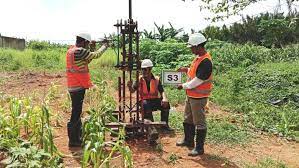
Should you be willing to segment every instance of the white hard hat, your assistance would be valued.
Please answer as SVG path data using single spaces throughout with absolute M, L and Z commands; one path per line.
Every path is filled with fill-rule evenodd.
M 199 33 L 193 33 L 195 34 L 191 34 L 189 37 L 187 48 L 188 47 L 196 46 L 203 43 L 207 41 L 207 40 L 204 36 L 203 34 Z
M 77 34 L 77 36 L 82 38 L 90 42 L 91 42 L 91 35 L 88 33 L 81 33 Z
M 149 59 L 144 59 L 143 61 L 142 59 L 141 68 L 144 68 L 153 67 L 153 64 L 151 60 Z

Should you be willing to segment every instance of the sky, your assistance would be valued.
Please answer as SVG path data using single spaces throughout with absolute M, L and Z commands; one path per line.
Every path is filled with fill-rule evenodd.
M 120 19 L 128 19 L 128 0 L 0 0 L 0 34 L 4 36 L 23 38 L 27 40 L 45 40 L 53 42 L 66 43 L 73 43 L 76 34 L 82 32 L 89 32 L 95 40 L 102 37 L 106 34 L 115 33 L 116 29 L 113 25 Z M 198 1 L 187 0 L 184 2 L 181 0 L 132 0 L 133 6 L 133 19 L 138 21 L 139 32 L 145 29 L 150 30 L 154 30 L 154 21 L 159 25 L 167 26 L 170 21 L 175 28 L 184 28 L 186 33 L 190 33 L 191 28 L 197 30 L 201 30 L 210 25 L 221 25 L 226 24 L 228 25 L 240 20 L 241 16 L 236 16 L 226 20 L 224 22 L 212 23 L 203 18 L 212 15 L 207 12 L 201 12 Z M 246 15 L 256 15 L 261 12 L 272 11 L 278 7 L 276 7 L 278 0 L 267 0 L 249 7 L 241 14 Z M 285 10 L 284 7 L 280 10 Z

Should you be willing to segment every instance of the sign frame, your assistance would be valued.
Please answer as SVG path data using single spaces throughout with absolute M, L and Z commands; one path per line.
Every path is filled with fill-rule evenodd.
M 162 70 L 161 77 L 162 75 L 162 81 L 161 81 L 163 85 L 175 85 L 182 84 L 183 82 L 183 74 L 184 73 L 173 70 Z M 178 82 L 169 83 L 165 78 L 165 73 L 175 73 L 179 75 L 178 80 Z

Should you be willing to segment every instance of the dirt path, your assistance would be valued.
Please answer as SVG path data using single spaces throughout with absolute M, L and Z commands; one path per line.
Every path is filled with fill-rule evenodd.
M 188 157 L 187 154 L 189 150 L 186 148 L 180 148 L 175 146 L 176 140 L 182 136 L 180 133 L 169 135 L 163 134 L 160 140 L 163 147 L 159 149 L 149 146 L 144 139 L 129 140 L 128 143 L 133 153 L 134 161 L 134 167 L 147 167 L 151 168 L 156 167 L 162 168 L 175 167 L 179 168 L 184 167 L 208 167 L 212 168 L 219 167 L 243 167 L 245 163 L 254 164 L 259 160 L 269 157 L 272 159 L 282 161 L 290 167 L 299 167 L 299 143 L 293 142 L 289 142 L 283 139 L 268 135 L 260 135 L 256 134 L 253 141 L 243 146 L 235 146 L 231 147 L 223 145 L 216 145 L 206 144 L 206 154 L 200 157 Z M 35 101 L 40 101 L 46 94 L 52 83 L 56 84 L 58 89 L 58 93 L 54 102 L 51 106 L 53 113 L 59 113 L 59 126 L 55 127 L 54 128 L 55 143 L 60 151 L 65 154 L 64 161 L 65 167 L 80 167 L 80 155 L 81 149 L 69 149 L 67 145 L 68 140 L 67 136 L 66 125 L 70 115 L 70 111 L 65 111 L 60 108 L 62 103 L 68 98 L 66 96 L 65 79 L 64 73 L 50 74 L 35 73 L 27 72 L 21 73 L 2 73 L 0 76 L 1 85 L 0 86 L 0 92 L 11 95 L 18 96 L 33 96 Z M 229 116 L 231 114 L 220 109 L 217 105 L 211 104 L 209 115 Z M 183 105 L 176 108 L 179 111 L 183 111 Z M 174 157 L 178 158 L 170 159 L 172 155 Z M 116 165 L 115 167 L 120 167 Z

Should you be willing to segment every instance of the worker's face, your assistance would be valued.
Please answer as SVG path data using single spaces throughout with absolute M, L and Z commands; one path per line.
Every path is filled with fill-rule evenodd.
M 90 48 L 89 45 L 90 47 L 90 42 L 86 40 L 84 42 L 83 48 L 87 49 L 91 49 Z
M 192 46 L 191 49 L 192 53 L 196 55 L 198 55 L 200 52 L 202 48 L 203 47 L 197 46 Z
M 151 73 L 151 68 L 142 68 L 142 76 L 145 78 L 150 77 Z

